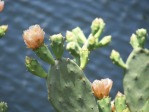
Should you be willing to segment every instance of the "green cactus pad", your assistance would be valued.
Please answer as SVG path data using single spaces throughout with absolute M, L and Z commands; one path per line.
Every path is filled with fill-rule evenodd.
M 127 107 L 126 103 L 126 99 L 124 95 L 120 95 L 122 96 L 116 96 L 115 101 L 114 100 L 115 104 L 116 112 L 123 112 L 123 109 L 124 111 Z
M 110 101 L 111 103 L 111 98 L 107 97 L 105 98 L 104 98 L 100 100 L 98 100 L 98 102 L 99 112 L 111 112 L 111 108 Z
M 145 104 L 149 97 L 149 64 L 149 51 L 147 49 L 143 49 L 139 48 L 138 49 L 134 49 L 130 55 L 126 63 L 127 65 L 123 82 L 124 86 L 124 92 L 126 96 L 126 104 L 127 102 L 129 109 L 130 107 L 130 111 L 134 112 L 138 112 Z
M 142 112 L 148 112 L 149 110 L 149 98 L 148 101 L 147 100 L 141 111 Z
M 94 96 L 91 88 L 91 84 L 77 64 L 72 61 L 72 60 L 63 58 L 63 59 L 56 61 L 55 65 L 51 65 L 51 66 L 48 77 L 47 78 L 47 83 L 48 89 L 49 99 L 57 111 L 58 112 L 98 112 L 98 106 Z

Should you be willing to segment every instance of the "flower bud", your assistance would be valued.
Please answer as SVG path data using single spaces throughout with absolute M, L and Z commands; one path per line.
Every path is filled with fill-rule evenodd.
M 97 37 L 97 41 L 99 37 L 103 31 L 104 27 L 105 27 L 105 23 L 104 23 L 103 19 L 99 18 L 97 18 L 94 20 L 93 21 L 91 26 L 92 34 L 96 39 Z
M 139 46 L 138 40 L 136 35 L 135 34 L 131 34 L 133 35 L 130 37 L 130 43 L 133 48 L 138 48 Z
M 4 1 L 2 1 L 0 0 L 0 11 L 1 13 L 4 7 Z
M 60 34 L 57 34 L 50 36 L 50 37 L 49 41 L 50 39 L 50 44 L 53 52 L 58 60 L 59 59 L 62 57 L 64 50 L 64 39 L 62 35 Z
M 126 69 L 126 65 L 122 59 L 119 53 L 120 52 L 118 52 L 114 50 L 112 50 L 110 57 L 110 58 L 114 64 L 115 64 L 125 69 Z
M 2 38 L 5 34 L 8 28 L 8 25 L 3 25 L 1 26 L 0 27 L 0 38 Z
M 137 37 L 139 45 L 139 47 L 144 48 L 144 44 L 147 38 L 147 34 L 148 36 L 147 31 L 147 30 L 142 28 L 140 30 L 139 28 L 136 32 Z
M 95 49 L 96 43 L 96 38 L 91 34 L 90 33 L 88 40 L 88 46 L 87 46 L 90 51 Z
M 26 55 L 25 62 L 27 70 L 33 74 L 42 78 L 46 78 L 47 76 L 47 74 L 40 64 L 39 64 L 37 60 L 27 56 Z
M 66 34 L 66 41 L 69 42 L 73 41 L 77 41 L 74 34 L 70 31 L 67 31 Z
M 72 42 L 67 43 L 66 50 L 68 50 L 72 56 L 73 55 L 75 57 L 79 57 L 81 47 L 80 49 L 80 45 L 79 47 L 78 43 L 72 41 Z
M 113 81 L 111 79 L 105 78 L 107 79 L 96 80 L 92 83 L 92 87 L 94 94 L 95 97 L 99 99 L 101 99 L 108 96 L 110 91 L 112 87 Z
M 34 49 L 33 50 L 38 48 L 43 44 L 45 32 L 44 33 L 43 29 L 40 29 L 42 28 L 38 25 L 32 25 L 34 26 L 30 26 L 29 29 L 24 31 L 23 33 L 23 37 L 24 41 L 28 48 Z
M 108 45 L 111 41 L 111 36 L 109 35 L 110 36 L 106 36 L 102 38 L 103 39 L 98 42 L 100 43 L 97 43 L 96 47 L 102 47 Z
M 74 34 L 77 41 L 80 45 L 82 45 L 86 42 L 86 38 L 82 30 L 80 29 L 82 28 L 77 27 L 73 29 L 72 32 Z
M 85 47 L 82 47 L 80 50 L 80 68 L 83 69 L 84 69 L 88 62 L 89 58 L 90 51 Z

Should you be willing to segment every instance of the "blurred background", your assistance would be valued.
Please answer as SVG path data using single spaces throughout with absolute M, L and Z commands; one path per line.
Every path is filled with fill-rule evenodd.
M 113 65 L 109 57 L 112 49 L 115 49 L 120 52 L 120 53 L 125 62 L 127 58 L 132 49 L 129 43 L 130 36 L 139 28 L 146 28 L 149 32 L 149 0 L 5 0 L 5 6 L 4 10 L 0 15 L 0 25 L 5 24 L 9 24 L 9 29 L 5 37 L 0 40 L 0 101 L 6 101 L 9 106 L 9 112 L 55 112 L 49 101 L 47 99 L 47 93 L 46 84 L 45 80 L 32 75 L 27 71 L 24 63 L 24 59 L 26 55 L 28 55 L 37 58 L 31 50 L 26 48 L 26 46 L 23 41 L 22 36 L 23 31 L 30 26 L 35 24 L 39 24 L 43 28 L 46 33 L 45 40 L 46 43 L 49 44 L 48 36 L 58 33 L 62 33 L 65 37 L 66 30 L 70 30 L 78 26 L 83 30 L 86 36 L 88 36 L 90 32 L 90 27 L 92 20 L 98 17 L 103 18 L 106 24 L 105 30 L 102 36 L 108 35 L 112 35 L 112 42 L 106 47 L 93 51 L 90 57 L 90 60 L 85 70 L 86 75 L 92 83 L 96 79 L 107 78 L 111 78 L 114 82 L 110 95 L 111 95 L 113 99 L 118 91 L 123 92 L 122 84 L 123 74 L 123 70 L 117 66 Z M 40 61 L 46 70 L 48 70 L 47 64 L 41 61 Z M 149 49 L 149 40 L 147 40 L 146 48 L 147 46 Z M 64 56 L 68 56 L 67 52 Z

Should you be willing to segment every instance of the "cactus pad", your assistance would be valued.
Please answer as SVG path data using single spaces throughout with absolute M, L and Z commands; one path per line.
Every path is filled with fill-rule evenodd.
M 62 58 L 64 59 L 58 60 L 56 60 L 55 65 L 51 65 L 51 66 L 48 77 L 47 78 L 47 83 L 48 89 L 49 99 L 55 108 L 58 112 L 98 112 L 98 106 L 94 96 L 93 95 L 91 88 L 91 84 L 77 64 L 72 61 L 72 60 Z
M 124 86 L 124 90 L 126 97 L 126 104 L 127 102 L 129 109 L 130 107 L 130 111 L 134 112 L 138 112 L 145 104 L 149 97 L 149 80 L 148 82 L 149 76 L 149 51 L 147 49 L 143 49 L 139 48 L 138 49 L 134 49 L 130 55 L 127 61 L 127 67 L 125 73 L 124 81 L 123 82 Z
M 104 98 L 100 100 L 98 100 L 98 102 L 99 112 L 111 112 L 111 108 L 110 101 L 111 103 L 111 98 L 107 97 L 105 98 Z

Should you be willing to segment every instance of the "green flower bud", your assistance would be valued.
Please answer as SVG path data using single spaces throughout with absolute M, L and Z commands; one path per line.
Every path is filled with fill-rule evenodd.
M 136 34 L 132 34 L 132 36 L 130 38 L 130 42 L 131 46 L 135 49 L 136 48 L 144 48 L 144 45 L 147 38 L 147 30 L 142 28 L 143 29 L 138 29 L 136 32 Z
M 3 25 L 1 26 L 0 27 L 0 38 L 2 38 L 5 34 L 8 28 L 8 25 Z
M 70 31 L 67 31 L 66 34 L 66 41 L 69 42 L 73 41 L 77 41 L 74 34 Z
M 72 41 L 72 42 L 67 43 L 66 50 L 68 50 L 72 56 L 77 57 L 79 57 L 80 51 L 80 45 L 79 47 L 78 43 Z
M 138 48 L 139 46 L 138 40 L 136 35 L 135 34 L 131 34 L 133 35 L 130 37 L 130 43 L 133 48 Z
M 87 39 L 88 43 L 87 44 L 88 48 L 90 51 L 95 49 L 96 45 L 96 38 L 91 34 L 90 33 L 88 40 Z
M 137 37 L 139 45 L 139 47 L 142 47 L 143 49 L 144 45 L 144 44 L 147 38 L 147 30 L 142 28 L 143 29 L 138 29 L 136 32 Z
M 80 68 L 83 69 L 84 69 L 87 64 L 89 59 L 89 55 L 90 51 L 85 47 L 82 47 L 84 48 L 81 48 L 80 53 Z
M 82 45 L 86 42 L 86 38 L 82 30 L 78 27 L 77 27 L 72 30 L 72 31 L 75 36 L 78 43 L 78 44 Z
M 107 45 L 111 42 L 111 38 L 113 38 L 109 35 L 110 36 L 106 36 L 101 39 L 103 40 L 101 40 L 97 43 L 96 47 L 102 47 Z
M 50 44 L 53 52 L 58 60 L 59 59 L 62 57 L 64 50 L 64 39 L 62 35 L 60 34 L 57 34 L 50 36 L 50 43 L 52 44 Z
M 42 78 L 46 78 L 47 76 L 47 74 L 42 67 L 38 62 L 38 61 L 30 57 L 26 56 L 25 62 L 26 64 L 27 70 L 33 74 Z
M 112 50 L 110 58 L 114 64 L 115 64 L 125 69 L 126 69 L 126 64 L 125 64 L 120 56 L 119 52 L 118 52 L 114 50 Z
M 104 19 L 98 18 L 97 18 L 94 20 L 93 21 L 91 25 L 91 28 L 92 34 L 96 39 L 98 42 L 98 39 L 102 33 L 105 26 L 105 24 L 103 20 Z

